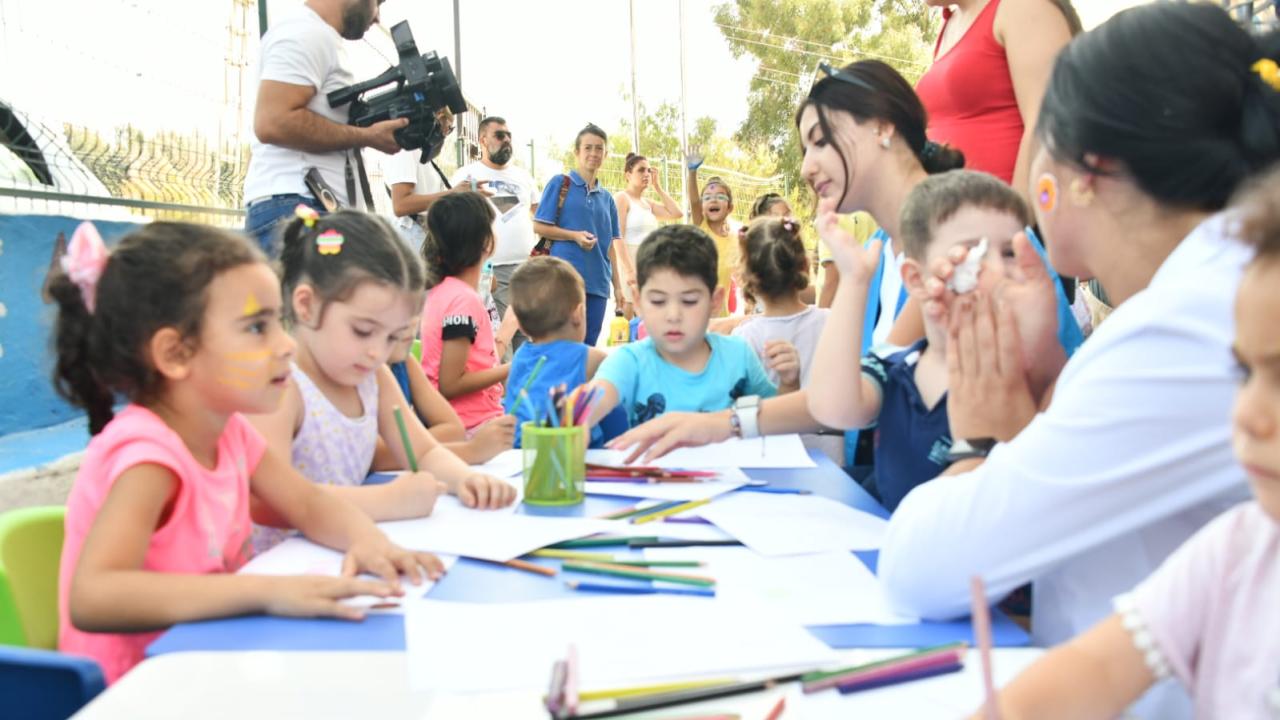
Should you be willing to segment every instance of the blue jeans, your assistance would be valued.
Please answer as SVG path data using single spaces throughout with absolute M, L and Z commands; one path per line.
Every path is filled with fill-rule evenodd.
M 589 346 L 594 347 L 604 323 L 607 297 L 587 294 L 586 299 L 586 330 L 585 343 Z
M 256 240 L 263 251 L 270 259 L 278 258 L 280 253 L 279 228 L 284 220 L 292 219 L 297 204 L 306 204 L 324 215 L 325 211 L 319 202 L 310 196 L 297 194 L 283 194 L 269 197 L 253 202 L 246 210 L 245 233 Z

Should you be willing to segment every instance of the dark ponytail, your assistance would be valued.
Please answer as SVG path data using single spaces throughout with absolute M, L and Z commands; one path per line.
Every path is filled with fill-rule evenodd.
M 624 173 L 628 174 L 632 172 L 636 164 L 647 160 L 648 159 L 644 156 L 630 151 L 626 156 L 624 163 Z
M 1089 155 L 1118 163 L 1144 193 L 1163 205 L 1207 211 L 1221 210 L 1245 180 L 1280 158 L 1280 93 L 1251 68 L 1260 60 L 1280 58 L 1275 33 L 1259 41 L 1233 22 L 1222 8 L 1200 3 L 1157 3 L 1122 11 L 1094 30 L 1073 40 L 1056 60 L 1039 116 L 1037 132 L 1054 157 L 1100 175 L 1112 171 L 1088 162 Z
M 56 391 L 73 404 L 87 410 L 91 435 L 99 433 L 112 418 L 117 393 L 138 404 L 154 401 L 163 392 L 163 380 L 150 361 L 147 347 L 155 332 L 167 327 L 174 328 L 193 348 L 198 346 L 210 282 L 223 272 L 248 263 L 266 262 L 260 251 L 241 235 L 210 227 L 185 223 L 153 222 L 125 236 L 109 257 L 97 283 L 92 314 L 87 308 L 80 288 L 63 273 L 54 278 L 49 288 L 59 308 L 54 335 L 55 358 L 53 380 Z
M 492 228 L 496 215 L 493 204 L 476 192 L 448 193 L 437 200 L 427 218 L 427 236 L 423 243 L 422 253 L 428 267 L 428 283 L 432 288 L 446 277 L 458 275 L 465 270 L 481 263 L 486 256 L 492 253 L 496 239 Z
M 739 233 L 740 272 L 742 277 L 744 294 L 752 298 L 780 298 L 803 290 L 809 286 L 808 255 L 802 242 L 798 223 L 792 218 L 761 217 L 754 220 Z

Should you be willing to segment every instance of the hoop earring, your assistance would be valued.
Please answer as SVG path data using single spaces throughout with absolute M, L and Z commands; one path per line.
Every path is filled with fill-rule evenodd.
M 1095 196 L 1095 192 L 1091 187 L 1087 187 L 1080 178 L 1074 178 L 1070 185 L 1070 190 L 1073 204 L 1079 207 L 1088 207 L 1093 203 Z

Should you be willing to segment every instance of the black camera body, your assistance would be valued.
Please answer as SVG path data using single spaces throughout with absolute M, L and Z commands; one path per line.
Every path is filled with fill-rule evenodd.
M 400 58 L 399 64 L 370 80 L 331 92 L 327 97 L 331 108 L 350 103 L 349 124 L 363 128 L 385 120 L 408 118 L 409 124 L 395 132 L 395 140 L 404 150 L 420 149 L 424 152 L 421 161 L 425 163 L 440 153 L 445 137 L 436 123 L 435 114 L 446 106 L 455 114 L 468 111 L 466 103 L 447 57 L 442 59 L 434 52 L 419 54 L 407 21 L 402 21 L 390 30 Z M 362 97 L 363 93 L 395 82 L 395 87 L 367 98 Z

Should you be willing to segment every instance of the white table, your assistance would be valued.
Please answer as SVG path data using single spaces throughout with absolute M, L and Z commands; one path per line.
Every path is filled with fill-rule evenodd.
M 438 696 L 410 689 L 404 652 L 290 652 L 256 651 L 252 652 L 189 652 L 168 654 L 146 660 L 74 717 L 89 720 L 208 719 L 249 718 L 375 718 L 379 720 L 461 719 L 472 720 L 543 720 L 547 717 L 537 694 Z M 692 705 L 642 715 L 655 720 L 713 711 L 740 713 L 747 719 L 762 718 L 782 694 L 788 696 L 784 720 L 836 718 L 960 718 L 975 710 L 982 700 L 980 665 L 976 652 L 971 652 L 963 672 L 845 696 L 833 690 L 805 696 L 796 683 L 772 691 Z M 1012 648 L 993 651 L 997 685 L 1006 683 L 1044 651 L 1033 648 Z M 841 661 L 854 664 L 892 655 L 895 651 L 850 650 L 841 652 Z

